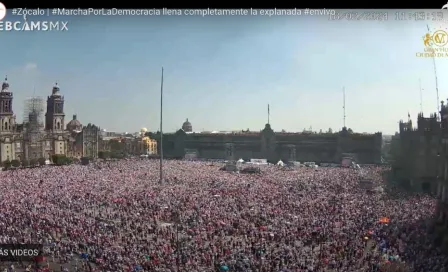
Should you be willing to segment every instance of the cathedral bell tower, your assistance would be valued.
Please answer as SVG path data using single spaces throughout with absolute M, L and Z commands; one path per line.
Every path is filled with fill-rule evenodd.
M 9 83 L 7 82 L 7 78 L 6 76 L 4 83 L 3 81 L 2 87 L 0 93 L 0 133 L 4 134 L 7 133 L 12 133 L 14 129 L 15 121 L 14 114 L 12 108 L 13 93 L 9 91 Z
M 65 115 L 64 112 L 64 97 L 60 93 L 60 89 L 57 83 L 56 83 L 52 90 L 52 95 L 47 97 L 47 109 L 45 117 L 46 117 L 46 122 L 45 129 L 51 131 L 56 132 L 63 132 L 65 127 L 64 122 Z

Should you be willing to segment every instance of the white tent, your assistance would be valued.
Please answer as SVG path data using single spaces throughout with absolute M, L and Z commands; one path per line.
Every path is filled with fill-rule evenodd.
M 236 162 L 240 163 L 244 163 L 244 160 L 241 158 Z
M 284 164 L 280 159 L 277 164 L 279 166 L 284 166 Z

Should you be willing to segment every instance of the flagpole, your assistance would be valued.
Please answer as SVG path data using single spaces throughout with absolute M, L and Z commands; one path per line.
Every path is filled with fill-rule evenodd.
M 346 99 L 345 94 L 345 87 L 343 87 L 343 127 L 346 128 L 346 104 L 345 104 L 346 102 L 345 97 Z
M 422 98 L 422 90 L 421 79 L 419 79 L 420 96 L 420 107 L 421 113 L 423 113 Z
M 268 103 L 268 124 L 270 124 L 270 107 Z
M 437 99 L 437 116 L 439 116 L 440 109 L 439 106 L 440 101 L 439 98 L 438 81 L 437 74 L 436 63 L 434 55 L 434 51 L 431 53 L 433 53 L 432 57 L 434 70 L 435 80 L 436 93 Z M 430 32 L 429 25 L 427 25 L 427 28 L 429 34 Z M 431 43 L 431 48 L 433 48 L 432 45 Z
M 163 182 L 163 92 L 164 74 L 164 70 L 162 66 L 161 82 L 160 99 L 160 178 L 159 183 L 162 184 Z

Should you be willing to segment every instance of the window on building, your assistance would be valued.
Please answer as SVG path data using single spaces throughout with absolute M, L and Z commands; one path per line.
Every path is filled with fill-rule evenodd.
M 16 144 L 16 148 L 20 148 L 21 147 L 20 142 L 17 142 Z

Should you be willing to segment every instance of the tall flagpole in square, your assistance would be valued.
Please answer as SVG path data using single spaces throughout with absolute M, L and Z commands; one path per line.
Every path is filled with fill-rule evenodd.
M 439 97 L 438 80 L 437 75 L 436 63 L 434 55 L 434 52 L 432 52 L 433 56 L 432 55 L 433 64 L 435 79 L 436 94 L 437 98 L 437 116 L 439 116 L 440 110 L 439 106 L 440 102 Z M 427 27 L 428 33 L 430 33 L 430 29 L 428 24 Z M 431 43 L 431 48 L 433 48 L 433 47 Z
M 346 100 L 345 91 L 345 87 L 343 87 L 343 127 L 346 128 Z
M 161 82 L 160 99 L 160 178 L 159 183 L 162 184 L 163 182 L 163 92 L 164 74 L 164 70 L 162 66 Z
M 270 124 L 270 108 L 268 103 L 268 122 L 266 123 Z

